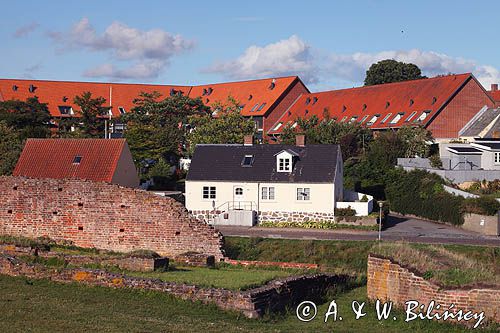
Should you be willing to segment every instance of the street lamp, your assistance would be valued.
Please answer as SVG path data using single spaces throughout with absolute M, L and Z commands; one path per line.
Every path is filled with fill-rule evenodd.
M 382 219 L 382 214 L 383 202 L 381 201 L 378 202 L 379 206 L 379 226 L 378 237 L 378 241 L 381 241 L 381 235 Z

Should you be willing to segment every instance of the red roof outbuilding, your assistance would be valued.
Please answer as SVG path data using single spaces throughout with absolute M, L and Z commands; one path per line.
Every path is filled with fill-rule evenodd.
M 52 178 L 59 179 L 72 178 L 89 180 L 99 182 L 108 182 L 130 187 L 137 187 L 139 183 L 138 177 L 126 139 L 28 139 L 15 168 L 13 172 L 13 176 L 23 176 L 31 178 Z

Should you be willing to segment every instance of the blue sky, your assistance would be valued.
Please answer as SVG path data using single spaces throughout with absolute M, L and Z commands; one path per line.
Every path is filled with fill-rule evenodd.
M 427 76 L 472 71 L 485 86 L 500 81 L 500 48 L 497 44 L 500 34 L 500 23 L 496 17 L 500 10 L 500 1 L 278 1 L 114 1 L 3 1 L 0 28 L 0 55 L 0 77 L 63 80 L 108 81 L 178 84 L 192 84 L 288 75 L 298 75 L 314 90 L 356 86 L 361 84 L 366 70 L 371 63 L 387 58 L 416 63 Z

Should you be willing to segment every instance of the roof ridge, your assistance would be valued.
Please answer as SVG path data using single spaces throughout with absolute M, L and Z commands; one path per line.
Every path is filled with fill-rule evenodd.
M 30 79 L 8 78 L 0 78 L 0 81 L 11 81 L 16 80 L 14 81 L 37 82 L 43 82 L 66 83 L 83 83 L 88 84 L 111 85 L 128 85 L 151 86 L 174 87 L 182 87 L 191 88 L 191 85 L 170 84 L 148 83 L 140 83 L 118 82 L 109 82 L 87 81 L 60 80 L 36 79 Z
M 337 92 L 341 91 L 354 90 L 369 89 L 400 85 L 417 82 L 418 81 L 422 82 L 426 82 L 430 80 L 435 80 L 461 76 L 466 76 L 468 77 L 472 75 L 472 73 L 462 73 L 460 74 L 454 74 L 439 76 L 428 78 L 422 78 L 418 79 L 395 82 L 379 84 L 375 85 L 361 86 L 349 88 L 336 89 L 316 92 L 303 94 L 304 95 L 324 94 L 332 92 Z
M 256 79 L 243 80 L 231 81 L 222 82 L 210 83 L 194 85 L 192 85 L 193 89 L 195 87 L 200 87 L 212 85 L 231 84 L 238 83 L 253 82 L 258 81 L 262 81 L 276 79 L 296 78 L 300 78 L 296 75 L 289 75 L 291 76 L 286 76 L 272 77 Z

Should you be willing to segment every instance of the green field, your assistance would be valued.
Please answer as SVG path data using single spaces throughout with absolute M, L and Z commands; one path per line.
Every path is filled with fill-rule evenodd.
M 179 300 L 162 293 L 85 286 L 73 284 L 65 285 L 42 280 L 30 281 L 23 278 L 0 276 L 0 332 L 230 332 L 375 332 L 462 332 L 466 331 L 462 326 L 417 320 L 405 324 L 402 312 L 392 312 L 399 319 L 379 322 L 375 317 L 373 305 L 365 305 L 368 315 L 355 321 L 349 306 L 353 300 L 364 301 L 366 296 L 366 287 L 358 288 L 339 295 L 330 295 L 339 305 L 339 313 L 343 317 L 342 321 L 323 323 L 323 317 L 328 305 L 324 304 L 318 308 L 318 317 L 309 323 L 301 322 L 295 317 L 294 312 L 256 320 L 247 319 L 238 314 L 219 310 L 215 307 Z M 490 327 L 482 332 L 496 332 L 497 327 Z

